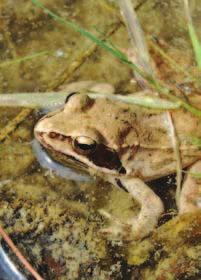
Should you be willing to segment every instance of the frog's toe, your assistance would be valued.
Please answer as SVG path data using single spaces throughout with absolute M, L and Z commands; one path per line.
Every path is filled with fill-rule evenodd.
M 113 222 L 109 227 L 104 228 L 100 230 L 100 233 L 104 235 L 104 236 L 114 240 L 116 239 L 120 239 L 125 241 L 129 241 L 138 240 L 144 237 L 145 235 L 143 229 L 130 223 L 117 223 Z
M 100 212 L 100 214 L 106 218 L 109 222 L 110 224 L 111 225 L 100 230 L 100 233 L 104 235 L 104 236 L 114 240 L 115 239 L 121 239 L 125 241 L 129 241 L 138 240 L 142 238 L 146 235 L 147 235 L 147 231 L 143 226 L 139 224 L 137 219 L 134 221 L 133 219 L 126 222 L 123 222 L 116 217 L 112 215 L 106 211 L 102 209 L 98 211 Z
M 127 241 L 132 239 L 131 236 L 131 225 L 127 224 L 113 224 L 108 227 L 104 228 L 100 230 L 100 233 L 106 237 L 107 237 L 114 240 L 119 239 L 123 240 L 127 240 Z
M 106 211 L 102 209 L 98 211 L 100 212 L 100 214 L 106 218 L 108 221 L 109 219 L 110 226 L 108 227 L 106 227 L 100 230 L 100 233 L 111 238 L 121 238 L 123 239 L 129 236 L 132 230 L 132 225 L 128 223 L 125 223 L 121 221 L 117 218 L 112 215 Z

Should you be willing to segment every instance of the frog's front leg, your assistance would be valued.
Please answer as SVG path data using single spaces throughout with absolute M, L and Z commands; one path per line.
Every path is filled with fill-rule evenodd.
M 179 213 L 181 214 L 198 210 L 201 206 L 201 179 L 199 178 L 193 177 L 193 173 L 201 173 L 201 161 L 199 161 L 192 165 L 192 166 L 188 171 L 189 173 L 184 180 L 184 181 L 179 202 Z
M 137 218 L 136 217 L 125 222 L 122 226 L 122 230 L 130 230 L 130 232 L 123 232 L 122 234 L 128 237 L 130 233 L 131 239 L 138 239 L 142 238 L 146 236 L 154 229 L 157 224 L 158 220 L 160 216 L 164 210 L 163 204 L 160 198 L 141 180 L 137 178 L 127 179 L 111 179 L 110 182 L 118 186 L 125 188 L 133 197 L 140 204 L 141 208 L 140 212 Z M 111 234 L 113 232 L 112 227 L 110 227 Z M 114 233 L 116 229 L 114 226 Z

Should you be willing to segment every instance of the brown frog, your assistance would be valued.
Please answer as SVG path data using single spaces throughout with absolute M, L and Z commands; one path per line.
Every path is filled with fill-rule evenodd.
M 120 233 L 122 230 L 131 231 L 133 238 L 141 238 L 149 234 L 157 224 L 158 219 L 164 209 L 161 199 L 147 186 L 145 182 L 154 179 L 176 172 L 176 161 L 171 139 L 168 130 L 167 113 L 159 110 L 147 109 L 122 102 L 105 97 L 92 98 L 86 93 L 75 93 L 68 96 L 64 107 L 43 117 L 35 126 L 35 137 L 42 145 L 60 156 L 65 157 L 65 161 L 69 164 L 84 170 L 92 175 L 99 176 L 112 183 L 125 189 L 139 202 L 141 209 L 138 218 L 127 221 L 124 225 L 112 226 L 106 232 Z M 180 144 L 180 151 L 183 168 L 195 164 L 192 169 L 201 170 L 201 150 L 191 144 L 188 140 L 191 136 L 201 137 L 201 124 L 200 120 L 182 109 L 172 110 L 172 117 L 175 128 Z M 179 213 L 187 212 L 199 208 L 201 192 L 197 183 L 193 178 L 189 179 L 190 174 L 184 182 L 179 203 Z

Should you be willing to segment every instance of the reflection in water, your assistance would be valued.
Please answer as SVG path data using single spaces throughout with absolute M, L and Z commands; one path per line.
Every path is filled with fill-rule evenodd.
M 4 251 L 2 247 L 0 247 L 0 279 L 3 280 L 26 280 L 26 278 L 18 271 L 16 267 L 12 262 L 8 256 Z
M 33 140 L 32 143 L 32 147 L 35 155 L 39 163 L 43 168 L 47 168 L 48 170 L 53 171 L 59 176 L 63 178 L 65 178 L 69 180 L 73 180 L 79 182 L 88 182 L 91 180 L 89 176 L 85 175 L 82 175 L 78 173 L 72 169 L 56 162 L 52 159 L 50 157 L 47 153 L 41 146 L 38 142 L 37 140 Z

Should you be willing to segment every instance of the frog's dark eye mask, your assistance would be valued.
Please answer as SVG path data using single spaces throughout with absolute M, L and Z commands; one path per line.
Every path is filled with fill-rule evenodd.
M 90 161 L 97 166 L 105 168 L 112 170 L 117 170 L 121 174 L 125 174 L 126 172 L 125 168 L 122 165 L 117 153 L 113 150 L 104 145 L 105 144 L 98 143 L 94 140 L 88 137 L 82 137 L 82 136 L 76 138 L 73 143 L 73 147 L 76 151 L 78 154 L 85 155 L 89 160 Z
M 78 154 L 85 157 L 96 166 L 104 168 L 111 170 L 115 170 L 120 174 L 126 174 L 126 169 L 123 167 L 118 155 L 118 153 L 114 150 L 101 143 L 98 143 L 93 139 L 89 137 L 84 136 L 80 136 L 73 139 L 71 137 L 67 137 L 63 135 L 54 132 L 50 132 L 49 137 L 53 139 L 58 139 L 61 141 L 69 141 L 69 143 L 71 143 L 73 150 Z M 68 154 L 64 155 L 68 158 Z
M 125 169 L 122 165 L 118 155 L 116 152 L 110 149 L 106 146 L 102 144 L 98 144 L 96 148 L 96 152 L 89 155 L 88 157 L 90 161 L 91 161 L 97 166 L 105 168 L 112 170 L 119 170 L 117 171 L 121 174 L 126 174 L 126 170 Z

